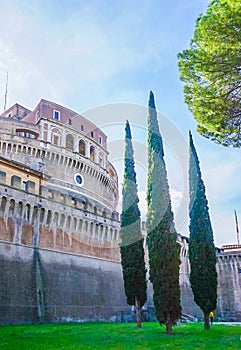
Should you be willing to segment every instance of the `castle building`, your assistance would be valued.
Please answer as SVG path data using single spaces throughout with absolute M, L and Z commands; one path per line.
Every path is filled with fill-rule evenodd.
M 21 218 L 29 218 L 30 223 L 38 221 L 39 225 L 38 247 L 53 248 L 79 252 L 108 258 L 116 253 L 114 248 L 118 246 L 118 238 L 119 218 L 116 209 L 118 201 L 118 179 L 115 169 L 108 160 L 108 153 L 106 147 L 106 135 L 92 123 L 80 115 L 64 107 L 42 99 L 32 112 L 17 104 L 5 111 L 0 118 L 2 135 L 0 140 L 1 184 L 6 186 L 5 196 L 2 197 L 2 209 L 5 204 L 10 205 L 12 212 L 21 213 Z M 30 226 L 28 230 L 19 232 L 18 237 L 18 243 L 34 244 Z M 80 237 L 83 231 L 87 238 Z M 11 197 L 11 203 L 7 200 Z
M 115 169 L 108 159 L 107 136 L 89 120 L 69 109 L 52 102 L 42 99 L 32 111 L 16 103 L 0 116 L 1 135 L 0 140 L 0 324 L 12 323 L 59 322 L 66 321 L 107 320 L 120 319 L 122 312 L 128 308 L 124 291 L 119 248 L 119 215 L 116 210 L 118 201 L 118 177 Z M 241 266 L 241 252 L 225 248 L 217 251 L 219 281 L 217 318 L 241 320 L 241 278 L 237 266 Z M 177 240 L 181 245 L 181 257 L 180 280 L 183 312 L 197 317 L 203 315 L 194 303 L 189 281 L 188 239 L 178 234 Z M 150 287 L 147 307 L 153 307 Z

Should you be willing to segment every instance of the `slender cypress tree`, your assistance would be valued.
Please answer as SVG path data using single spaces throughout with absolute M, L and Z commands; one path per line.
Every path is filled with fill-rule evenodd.
M 166 324 L 166 334 L 172 334 L 172 328 L 174 323 L 181 315 L 179 276 L 180 254 L 180 246 L 177 242 L 177 236 L 174 225 L 170 199 L 164 155 L 162 139 L 159 129 L 155 105 L 154 96 L 151 90 L 148 105 L 148 173 L 147 196 L 148 209 L 147 218 L 147 242 L 149 255 L 150 279 L 153 285 L 154 295 L 153 297 L 154 301 L 156 317 L 160 324 Z
M 141 308 L 146 301 L 147 297 L 146 291 L 147 285 L 143 243 L 145 242 L 141 232 L 140 223 L 140 212 L 138 206 L 139 198 L 138 200 L 137 190 L 136 177 L 130 126 L 127 120 L 125 130 L 125 146 L 124 169 L 124 175 L 123 198 L 122 204 L 121 227 L 120 233 L 121 241 L 121 258 L 124 282 L 126 296 L 128 305 L 135 305 L 137 325 L 141 328 Z
M 204 329 L 210 329 L 209 317 L 209 313 L 216 308 L 217 298 L 217 284 L 216 257 L 215 248 L 211 223 L 209 213 L 208 204 L 205 193 L 205 187 L 201 175 L 198 157 L 194 146 L 191 133 L 189 132 L 190 157 L 189 162 L 189 181 L 190 201 L 189 205 L 190 223 L 189 253 L 190 267 L 190 280 L 195 302 L 202 310 L 204 314 Z

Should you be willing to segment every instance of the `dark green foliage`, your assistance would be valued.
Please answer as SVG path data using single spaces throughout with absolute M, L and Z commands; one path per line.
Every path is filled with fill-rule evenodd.
M 167 333 L 171 333 L 172 324 L 181 316 L 179 279 L 180 251 L 180 246 L 177 242 L 177 237 L 174 225 L 166 171 L 162 139 L 160 133 L 157 118 L 153 93 L 150 93 L 148 108 L 148 178 L 147 199 L 148 203 L 147 226 L 147 242 L 149 254 L 150 276 L 154 291 L 154 303 L 156 311 L 156 317 L 161 324 L 166 324 L 167 329 Z
M 190 228 L 189 251 L 189 256 L 191 269 L 190 276 L 190 280 L 195 302 L 197 303 L 204 313 L 204 315 L 207 315 L 216 308 L 217 294 L 217 283 L 216 260 L 216 256 L 213 235 L 209 213 L 208 204 L 205 193 L 205 187 L 201 175 L 198 157 L 193 142 L 192 137 L 190 132 L 189 136 L 190 146 L 189 182 L 190 188 L 190 203 L 189 207 L 190 217 Z
M 237 0 L 213 0 L 210 3 L 206 13 L 198 17 L 194 34 L 189 48 L 178 54 L 179 66 L 181 77 L 185 84 L 184 89 L 185 101 L 192 112 L 198 124 L 197 130 L 200 134 L 226 146 L 231 145 L 241 147 L 241 121 L 240 117 L 241 111 L 241 60 L 240 56 L 241 48 L 241 2 Z
M 130 127 L 130 126 L 127 120 L 125 131 L 125 142 L 124 177 L 123 196 L 120 234 L 121 240 L 121 258 L 126 295 L 128 304 L 131 305 L 136 305 L 136 297 L 138 300 L 141 308 L 144 304 L 147 298 L 146 289 L 147 284 L 146 279 L 146 273 L 144 257 L 144 250 L 143 245 L 144 239 L 141 232 L 140 225 L 140 212 L 138 206 L 137 186 L 136 181 L 136 175 L 134 167 L 134 161 Z

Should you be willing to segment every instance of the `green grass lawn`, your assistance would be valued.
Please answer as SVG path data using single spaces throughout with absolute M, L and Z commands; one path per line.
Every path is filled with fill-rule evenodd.
M 28 326 L 0 326 L 0 350 L 26 350 L 37 349 L 41 350 L 84 349 L 102 349 L 141 349 L 139 350 L 148 349 L 209 349 L 231 349 L 241 349 L 241 343 L 240 339 L 241 333 L 241 327 L 237 325 L 229 326 L 224 324 L 220 325 L 214 324 L 209 331 L 204 331 L 202 323 L 189 324 L 183 323 L 179 326 L 174 327 L 172 336 L 165 335 L 165 327 L 160 327 L 158 323 L 143 323 L 143 329 L 138 329 L 134 323 L 122 324 L 124 323 L 84 323 L 82 324 L 71 323 L 67 324 L 34 325 Z

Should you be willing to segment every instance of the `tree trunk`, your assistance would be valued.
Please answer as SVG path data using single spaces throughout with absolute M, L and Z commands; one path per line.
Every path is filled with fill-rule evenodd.
M 137 326 L 140 328 L 142 328 L 141 317 L 141 310 L 140 303 L 139 299 L 135 296 L 135 302 L 136 318 Z
M 210 328 L 209 315 L 209 311 L 208 313 L 204 312 L 204 328 L 205 330 L 209 330 Z
M 168 335 L 172 335 L 172 330 L 173 324 L 170 318 L 170 316 L 168 313 L 166 324 L 166 334 Z

